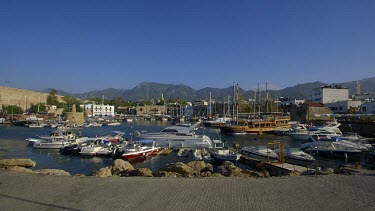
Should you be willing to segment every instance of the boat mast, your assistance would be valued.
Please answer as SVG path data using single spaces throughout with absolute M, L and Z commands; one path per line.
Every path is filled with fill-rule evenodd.
M 258 91 L 257 89 L 258 97 L 258 111 L 259 117 L 260 119 L 260 114 L 261 100 L 260 86 L 258 82 Z
M 212 115 L 212 101 L 211 103 L 212 97 L 211 99 L 212 95 L 211 97 L 211 91 L 209 94 L 209 116 L 207 117 L 211 117 Z
M 268 114 L 269 110 L 269 93 L 268 88 L 268 84 L 266 81 L 266 111 Z

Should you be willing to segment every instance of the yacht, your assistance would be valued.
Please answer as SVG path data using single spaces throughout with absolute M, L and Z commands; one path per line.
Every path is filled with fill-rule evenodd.
M 337 144 L 337 142 L 327 142 L 327 143 L 323 145 L 311 146 L 305 149 L 304 151 L 308 153 L 313 153 L 321 155 L 338 156 L 346 156 L 344 157 L 351 156 L 358 156 L 360 155 L 362 151 L 357 149 L 354 149 L 350 147 L 347 147 L 343 145 Z
M 323 126 L 315 126 L 307 128 L 298 129 L 288 133 L 293 139 L 300 140 L 307 140 L 309 139 L 311 135 L 316 135 L 314 134 L 325 136 L 325 135 L 334 136 L 338 136 L 342 135 L 342 133 L 340 129 L 338 127 L 342 124 L 335 122 L 337 123 L 333 123 L 327 124 Z
M 155 147 L 182 148 L 212 148 L 212 141 L 208 136 L 204 135 L 198 135 L 194 132 L 197 127 L 201 122 L 195 124 L 190 126 L 181 125 L 177 125 L 171 126 L 165 128 L 159 132 L 153 133 L 148 133 L 140 134 L 139 132 L 135 132 L 139 139 L 146 139 L 155 141 Z
M 301 149 L 297 148 L 286 148 L 284 151 L 284 157 L 286 162 L 288 163 L 297 164 L 297 165 L 300 164 L 304 165 L 306 164 L 313 163 L 315 160 L 316 159 L 312 156 L 304 152 Z M 279 153 L 279 149 L 275 150 L 276 153 Z
M 321 137 L 318 135 L 311 135 L 309 139 L 305 142 L 301 144 L 301 149 L 305 149 L 311 147 L 322 146 L 331 145 L 332 142 L 335 146 L 339 145 L 347 149 L 353 149 L 363 151 L 367 151 L 371 149 L 371 145 L 367 144 L 355 143 L 354 142 L 338 138 L 334 136 Z
M 272 150 L 264 146 L 247 146 L 243 148 L 242 148 L 240 152 L 242 155 L 253 158 L 263 160 L 278 160 L 279 158 L 278 154 Z

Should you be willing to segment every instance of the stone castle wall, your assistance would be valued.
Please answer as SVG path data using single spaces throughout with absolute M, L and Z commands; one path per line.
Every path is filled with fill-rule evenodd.
M 19 106 L 24 110 L 27 108 L 25 107 L 29 108 L 31 104 L 44 103 L 46 103 L 47 97 L 50 94 L 46 93 L 38 92 L 27 90 L 8 87 L 0 86 L 0 110 L 3 104 L 4 105 L 6 106 L 11 105 L 15 105 Z M 63 96 L 59 95 L 57 95 L 59 101 L 61 102 Z

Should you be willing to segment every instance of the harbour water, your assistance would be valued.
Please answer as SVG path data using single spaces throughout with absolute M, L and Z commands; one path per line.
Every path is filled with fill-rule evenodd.
M 0 126 L 0 159 L 11 158 L 30 158 L 38 164 L 33 169 L 61 169 L 73 174 L 81 174 L 90 175 L 95 171 L 112 164 L 113 159 L 104 157 L 84 157 L 73 155 L 60 155 L 59 150 L 45 149 L 35 149 L 27 144 L 25 138 L 35 137 L 39 135 L 46 135 L 55 129 L 47 128 L 33 128 L 10 126 Z M 281 141 L 287 147 L 299 147 L 302 142 L 293 140 L 288 136 L 284 136 L 264 135 L 260 136 L 256 135 L 228 135 L 222 134 L 216 129 L 201 128 L 195 132 L 199 134 L 204 134 L 208 136 L 212 139 L 220 139 L 228 142 L 229 147 L 235 143 L 242 147 L 252 145 L 267 145 L 268 142 Z M 106 135 L 113 131 L 120 131 L 125 132 L 124 138 L 136 140 L 132 134 L 136 131 L 151 132 L 155 132 L 159 131 L 170 124 L 170 122 L 152 121 L 138 121 L 131 124 L 125 123 L 118 126 L 94 127 L 80 128 L 74 129 L 76 133 L 85 136 L 92 137 Z M 146 160 L 137 161 L 132 163 L 135 168 L 148 168 L 155 171 L 163 167 L 166 163 L 182 162 L 186 163 L 193 160 L 192 154 L 188 157 L 178 157 L 175 152 L 165 156 L 156 156 Z M 340 165 L 345 164 L 345 160 L 330 159 L 324 158 L 318 158 L 317 165 L 333 167 Z

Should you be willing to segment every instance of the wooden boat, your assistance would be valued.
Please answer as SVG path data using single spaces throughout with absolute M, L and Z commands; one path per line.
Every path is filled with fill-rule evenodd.
M 221 133 L 225 133 L 234 134 L 238 132 L 244 132 L 248 134 L 255 134 L 259 135 L 266 134 L 272 134 L 274 130 L 285 128 L 290 128 L 289 122 L 290 118 L 281 118 L 271 119 L 271 118 L 267 120 L 260 120 L 256 119 L 245 121 L 238 122 L 238 124 L 236 125 L 224 125 L 220 126 Z

